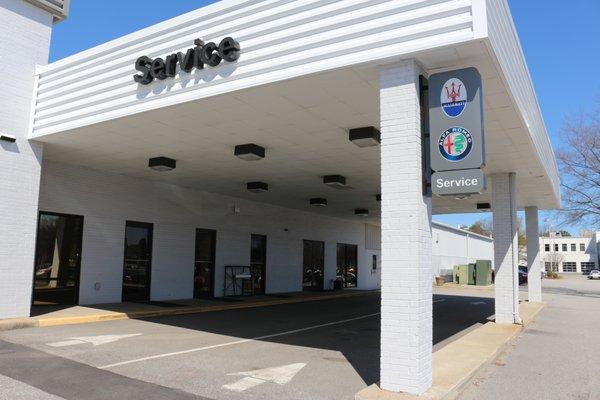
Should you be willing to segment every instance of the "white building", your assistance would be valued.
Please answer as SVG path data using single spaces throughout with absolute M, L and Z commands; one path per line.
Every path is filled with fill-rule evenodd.
M 453 265 L 473 263 L 477 260 L 491 260 L 493 263 L 493 239 L 462 229 L 457 228 L 434 221 L 432 224 L 432 259 L 433 270 L 435 275 L 445 277 L 447 281 L 452 280 Z
M 550 271 L 564 273 L 589 273 L 590 270 L 597 269 L 598 265 L 598 232 L 590 237 L 564 237 L 560 236 L 540 237 L 540 259 L 546 271 Z
M 432 276 L 448 268 L 433 257 L 436 238 L 431 215 L 491 208 L 493 215 L 496 323 L 520 323 L 517 266 L 517 210 L 525 209 L 531 276 L 538 276 L 538 210 L 560 207 L 559 181 L 555 159 L 506 0 L 353 0 L 321 1 L 223 0 L 47 65 L 52 23 L 65 16 L 59 0 L 0 0 L 2 87 L 0 103 L 0 318 L 28 316 L 32 303 L 67 302 L 84 304 L 130 300 L 140 301 L 220 295 L 227 291 L 226 266 L 244 266 L 252 271 L 247 291 L 254 293 L 327 289 L 338 276 L 345 287 L 381 288 L 381 385 L 384 390 L 422 394 L 432 385 Z M 433 73 L 473 67 L 482 78 L 484 138 L 486 189 L 479 195 L 431 197 L 424 186 L 425 108 L 427 97 L 440 99 L 444 91 L 430 94 L 426 81 Z M 479 258 L 471 246 L 448 254 L 440 227 L 440 255 Z M 529 281 L 529 300 L 540 301 L 540 281 Z M 363 128 L 371 137 L 356 141 L 348 131 Z M 437 140 L 447 132 L 430 132 Z

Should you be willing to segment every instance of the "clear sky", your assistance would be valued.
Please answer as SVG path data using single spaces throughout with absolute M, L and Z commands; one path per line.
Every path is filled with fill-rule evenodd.
M 564 117 L 584 111 L 591 111 L 596 99 L 600 99 L 600 0 L 509 0 L 512 12 L 550 137 L 555 147 L 560 146 L 559 131 Z M 106 0 L 100 1 L 72 0 L 70 17 L 65 21 L 55 26 L 52 39 L 50 61 L 56 60 L 203 6 L 214 1 L 202 0 Z M 470 223 L 483 216 L 482 214 L 457 214 L 434 217 L 439 221 L 453 225 Z M 581 228 L 600 228 L 600 227 L 570 227 L 574 234 Z

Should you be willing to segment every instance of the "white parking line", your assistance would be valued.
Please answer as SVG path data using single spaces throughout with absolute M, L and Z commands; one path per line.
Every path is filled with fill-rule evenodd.
M 156 359 L 185 354 L 207 350 L 240 344 L 248 342 L 261 340 L 275 337 L 293 334 L 315 329 L 364 319 L 379 315 L 381 314 L 379 312 L 346 319 L 327 323 L 318 325 L 287 331 L 252 338 L 233 341 L 214 345 L 196 348 L 174 352 L 161 354 L 129 360 L 97 367 L 100 369 L 105 369 Z

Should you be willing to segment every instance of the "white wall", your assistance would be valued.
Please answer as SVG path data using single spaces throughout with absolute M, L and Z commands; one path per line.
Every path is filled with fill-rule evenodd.
M 337 243 L 358 244 L 358 286 L 363 289 L 380 287 L 378 278 L 371 275 L 371 255 L 379 250 L 365 250 L 365 223 L 324 217 L 313 213 L 293 210 L 119 175 L 108 174 L 80 167 L 46 161 L 43 168 L 39 210 L 84 215 L 84 225 L 80 293 L 80 304 L 119 302 L 121 297 L 125 221 L 130 220 L 154 223 L 151 299 L 160 300 L 192 297 L 195 232 L 196 228 L 217 229 L 216 268 L 216 295 L 222 294 L 224 265 L 248 265 L 250 254 L 250 235 L 254 233 L 267 235 L 267 272 L 266 289 L 268 293 L 298 291 L 302 290 L 302 239 L 325 241 L 325 287 L 335 276 Z M 234 204 L 240 208 L 240 214 L 233 213 Z M 99 291 L 93 290 L 96 282 L 102 284 Z
M 441 46 L 472 40 L 474 19 L 470 0 L 439 0 L 434 2 L 384 0 L 378 1 L 321 1 L 305 0 L 285 1 L 223 0 L 125 36 L 40 68 L 40 82 L 33 136 L 39 136 L 184 102 L 306 75 L 399 56 Z M 168 81 L 157 81 L 140 89 L 132 77 L 135 73 L 134 62 L 139 56 L 159 57 L 192 47 L 194 40 L 200 35 L 204 41 L 218 41 L 231 34 L 240 44 L 242 53 L 237 63 L 223 63 L 217 67 L 183 73 Z
M 493 240 L 479 235 L 438 223 L 434 222 L 433 225 L 432 235 L 433 269 L 434 275 L 445 276 L 451 276 L 454 265 L 472 263 L 479 259 L 491 260 L 493 265 Z
M 558 262 L 558 272 L 563 272 L 563 262 L 576 262 L 577 273 L 582 273 L 581 262 L 594 262 L 597 269 L 598 263 L 597 242 L 596 235 L 592 237 L 540 237 L 540 260 L 542 264 L 542 270 L 545 270 L 545 262 Z M 580 244 L 585 244 L 585 251 L 580 251 Z M 556 244 L 558 244 L 558 251 L 554 252 L 552 248 Z M 548 253 L 545 249 L 546 244 L 550 245 L 550 250 Z M 575 251 L 571 251 L 571 244 L 575 244 L 576 248 Z M 567 244 L 567 251 L 563 251 L 563 244 Z
M 22 0 L 0 0 L 0 63 L 2 94 L 0 98 L 0 133 L 17 137 L 16 143 L 0 142 L 0 228 L 0 318 L 28 316 L 30 309 L 39 185 L 42 151 L 41 144 L 27 142 L 34 83 L 35 65 L 47 63 L 53 16 Z

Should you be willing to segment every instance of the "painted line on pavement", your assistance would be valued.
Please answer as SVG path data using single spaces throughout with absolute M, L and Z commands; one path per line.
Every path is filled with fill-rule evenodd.
M 281 336 L 288 335 L 330 326 L 364 319 L 379 315 L 381 314 L 379 312 L 351 318 L 308 327 L 261 336 L 253 338 L 238 340 L 219 344 L 196 348 L 174 352 L 155 355 L 106 365 L 97 367 L 100 369 L 106 369 L 140 362 L 157 359 L 196 352 L 234 345 Z

